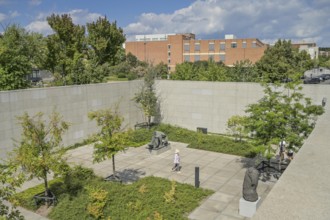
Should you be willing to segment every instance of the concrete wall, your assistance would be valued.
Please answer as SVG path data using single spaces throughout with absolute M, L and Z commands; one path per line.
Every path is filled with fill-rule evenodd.
M 38 112 L 43 112 L 47 118 L 54 108 L 62 115 L 64 120 L 70 122 L 71 126 L 63 138 L 63 143 L 67 145 L 79 142 L 86 138 L 91 134 L 97 131 L 97 127 L 95 122 L 88 119 L 88 112 L 99 109 L 113 107 L 119 102 L 119 110 L 125 119 L 124 125 L 133 126 L 137 122 L 143 122 L 143 113 L 137 108 L 135 103 L 131 100 L 138 88 L 141 81 L 133 81 L 131 82 L 119 82 L 100 84 L 81 85 L 73 86 L 45 88 L 31 89 L 12 91 L 4 91 L 0 92 L 0 157 L 3 159 L 7 152 L 12 150 L 14 145 L 13 139 L 19 140 L 21 133 L 21 126 L 19 125 L 16 117 L 21 115 L 26 111 L 29 115 L 33 115 Z
M 228 118 L 237 114 L 242 115 L 247 105 L 255 102 L 262 97 L 262 88 L 257 83 L 235 83 L 213 82 L 174 81 L 157 81 L 157 88 L 160 96 L 161 108 L 163 118 L 163 122 L 178 125 L 195 131 L 197 127 L 205 127 L 211 132 L 222 133 L 226 133 L 226 125 Z
M 63 117 L 67 121 L 71 123 L 70 129 L 64 136 L 64 145 L 76 143 L 86 138 L 97 130 L 96 125 L 88 119 L 87 114 L 91 111 L 115 106 L 119 101 L 120 105 L 120 112 L 125 118 L 124 124 L 133 127 L 135 123 L 144 121 L 143 112 L 137 108 L 136 104 L 131 100 L 141 83 L 141 81 L 132 81 L 130 82 L 119 82 L 100 84 L 83 85 L 33 89 L 0 92 L 0 156 L 13 149 L 13 138 L 19 140 L 21 132 L 21 126 L 17 124 L 16 117 L 22 115 L 25 111 L 32 115 L 38 112 L 43 112 L 47 115 L 55 108 Z M 160 80 L 155 82 L 160 101 L 162 118 L 162 122 L 181 126 L 193 130 L 199 127 L 207 128 L 209 132 L 222 133 L 226 133 L 226 122 L 232 115 L 243 115 L 247 105 L 257 102 L 263 95 L 262 88 L 259 84 L 251 83 L 208 82 L 180 81 Z M 304 85 L 304 91 L 316 104 L 320 104 L 325 94 L 330 94 L 330 88 L 326 85 Z

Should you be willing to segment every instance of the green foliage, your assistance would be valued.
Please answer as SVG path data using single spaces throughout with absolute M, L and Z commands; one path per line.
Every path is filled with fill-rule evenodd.
M 243 136 L 246 136 L 247 134 L 246 125 L 247 121 L 247 117 L 243 116 L 235 115 L 228 119 L 227 124 L 227 128 L 230 134 L 235 137 L 235 141 L 241 141 Z
M 187 62 L 185 62 L 181 64 L 177 64 L 176 67 L 175 72 L 171 74 L 171 79 L 178 80 L 186 80 L 207 81 L 228 81 L 228 68 L 226 67 L 221 63 L 215 63 L 215 62 L 211 60 L 209 61 L 201 61 L 193 63 Z
M 176 198 L 175 194 L 176 190 L 176 182 L 173 180 L 172 179 L 171 186 L 171 190 L 170 190 L 167 192 L 165 192 L 164 197 L 166 203 L 175 203 Z
M 60 150 L 60 144 L 62 140 L 62 134 L 67 130 L 69 126 L 67 122 L 63 121 L 60 115 L 54 111 L 49 118 L 48 125 L 43 118 L 43 113 L 38 113 L 34 116 L 30 117 L 26 112 L 18 118 L 19 122 L 22 126 L 23 130 L 19 144 L 15 149 L 10 159 L 12 163 L 16 164 L 24 168 L 24 173 L 29 174 L 29 178 L 37 177 L 44 180 L 45 192 L 47 192 L 48 186 L 47 175 L 52 171 L 55 175 L 63 173 L 68 168 L 62 156 L 64 152 Z
M 17 202 L 17 205 L 24 207 L 31 210 L 37 210 L 38 208 L 35 203 L 33 197 L 34 195 L 38 194 L 43 191 L 44 191 L 44 186 L 45 185 L 42 184 L 35 186 L 24 191 L 16 194 L 14 198 Z M 53 192 L 54 192 L 56 196 L 60 195 L 60 193 L 63 193 L 64 189 L 63 180 L 59 178 L 55 178 L 57 179 L 50 180 L 49 183 L 49 189 Z
M 107 17 L 99 17 L 97 21 L 91 23 L 87 23 L 87 27 L 88 35 L 87 41 L 92 50 L 94 57 L 96 65 L 101 65 L 105 63 L 109 63 L 110 65 L 114 65 L 118 62 L 116 59 L 116 55 L 125 41 L 125 36 L 122 29 L 117 27 L 117 23 L 115 22 L 112 23 L 108 21 Z
M 256 155 L 257 151 L 254 145 L 248 141 L 244 141 L 238 142 L 229 137 L 225 137 L 220 135 L 212 134 L 204 134 L 200 133 L 176 126 L 171 125 L 167 124 L 160 124 L 160 125 L 152 127 L 149 129 L 140 129 L 136 130 L 131 133 L 131 142 L 134 142 L 135 140 L 139 141 L 140 145 L 149 143 L 154 131 L 158 130 L 164 132 L 168 137 L 170 141 L 181 142 L 189 144 L 189 147 L 192 148 L 205 150 L 222 153 L 237 155 L 247 157 L 252 157 Z M 131 147 L 136 145 L 130 144 Z
M 75 166 L 75 167 L 71 169 L 66 173 L 65 174 L 63 179 L 64 179 L 65 188 L 68 193 L 72 196 L 76 196 L 79 191 L 84 187 L 84 182 L 89 180 L 97 178 L 94 173 L 92 169 L 84 168 L 80 166 Z
M 73 70 L 79 65 L 81 65 L 81 59 L 83 56 L 84 42 L 85 26 L 75 25 L 72 20 L 69 14 L 57 15 L 53 14 L 47 18 L 48 23 L 54 32 L 54 34 L 48 36 L 47 39 L 48 53 L 47 58 L 49 62 L 49 69 L 61 73 L 62 79 L 65 86 L 67 83 L 67 76 L 72 77 L 70 74 L 73 74 Z
M 256 64 L 257 70 L 259 74 L 263 81 L 269 83 L 277 83 L 290 78 L 290 79 L 297 80 L 301 77 L 306 70 L 312 67 L 312 61 L 309 55 L 304 51 L 300 52 L 292 47 L 291 41 L 282 40 L 278 40 L 274 46 L 267 48 L 263 56 Z
M 317 116 L 321 115 L 324 111 L 322 106 L 312 104 L 310 98 L 305 98 L 303 94 L 299 92 L 302 88 L 294 82 L 282 86 L 270 85 L 264 84 L 265 90 L 264 88 L 265 95 L 258 103 L 249 105 L 246 111 L 249 114 L 247 127 L 255 139 L 257 145 L 262 145 L 266 148 L 272 144 L 276 144 L 283 139 L 289 143 L 289 147 L 301 147 L 304 141 L 314 128 Z
M 99 178 L 90 178 L 85 180 L 81 180 L 84 186 L 73 197 L 71 192 L 65 191 L 67 189 L 61 179 L 50 181 L 50 187 L 52 191 L 55 191 L 58 196 L 58 203 L 51 212 L 48 217 L 55 220 L 60 219 L 72 220 L 77 219 L 97 219 L 89 214 L 87 208 L 91 201 L 101 201 L 97 207 L 100 207 L 96 213 L 103 214 L 103 219 L 160 219 L 186 219 L 186 214 L 194 210 L 200 203 L 204 199 L 214 191 L 199 188 L 197 189 L 193 186 L 188 184 L 174 183 L 168 180 L 156 177 L 146 177 L 132 184 L 128 185 L 112 182 L 106 182 Z M 20 199 L 21 205 L 27 208 L 31 208 L 29 205 L 35 192 L 39 192 L 42 187 L 41 185 L 22 192 L 17 195 Z M 172 190 L 174 184 L 175 186 L 175 203 L 169 203 L 165 202 L 164 197 L 165 193 Z M 91 197 L 91 191 L 85 188 L 95 189 L 95 194 Z M 74 178 L 78 178 L 80 175 L 76 175 Z M 34 210 L 38 207 L 32 207 Z
M 228 73 L 230 80 L 230 81 L 237 82 L 254 82 L 258 81 L 258 76 L 257 71 L 255 67 L 249 60 L 246 60 L 242 61 L 237 61 L 234 65 L 233 67 L 228 69 L 229 73 Z
M 0 162 L 0 186 L 1 184 L 0 191 L 0 218 L 7 219 L 23 219 L 23 215 L 22 217 L 20 213 L 16 208 L 16 205 L 19 205 L 18 201 L 14 197 L 16 190 L 17 187 L 20 187 L 24 180 L 24 179 L 23 175 L 17 173 L 17 168 L 18 167 L 13 164 L 8 163 L 6 164 L 1 164 Z M 13 206 L 12 208 L 8 207 L 4 202 L 5 201 L 11 201 L 11 202 Z
M 88 115 L 91 120 L 96 120 L 98 126 L 100 126 L 101 130 L 98 136 L 98 141 L 95 143 L 94 148 L 93 156 L 95 162 L 99 162 L 107 159 L 112 158 L 113 168 L 113 174 L 115 174 L 115 161 L 114 157 L 116 153 L 123 150 L 128 146 L 129 140 L 129 131 L 125 132 L 121 132 L 121 128 L 123 120 L 123 117 L 120 116 L 116 110 L 114 113 L 112 109 L 106 109 L 104 110 L 100 110 L 88 113 Z
M 6 90 L 23 89 L 29 87 L 29 82 L 27 79 L 28 74 L 30 74 L 32 70 L 32 61 L 34 60 L 34 56 L 35 52 L 33 51 L 34 41 L 32 41 L 33 37 L 22 28 L 16 25 L 11 25 L 5 29 L 5 31 L 0 38 L 0 90 Z
M 144 114 L 147 119 L 147 122 L 149 126 L 151 123 L 151 117 L 156 116 L 157 112 L 158 102 L 158 98 L 157 98 L 154 86 L 155 82 L 155 78 L 157 74 L 154 67 L 150 67 L 147 73 L 144 77 L 144 83 L 142 87 L 140 89 L 135 95 L 133 99 L 136 103 L 138 103 L 143 110 Z
M 106 204 L 108 199 L 107 200 L 108 193 L 107 191 L 99 187 L 87 186 L 86 188 L 88 193 L 89 199 L 89 203 L 87 206 L 87 212 L 96 219 L 104 219 L 103 210 Z

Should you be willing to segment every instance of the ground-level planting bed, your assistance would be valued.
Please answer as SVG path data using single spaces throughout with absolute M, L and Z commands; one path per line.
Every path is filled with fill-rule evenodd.
M 236 155 L 246 157 L 252 157 L 257 156 L 258 150 L 251 142 L 244 140 L 240 141 L 236 141 L 232 138 L 219 135 L 215 134 L 205 134 L 201 133 L 177 126 L 166 124 L 161 124 L 148 129 L 141 129 L 135 130 L 132 134 L 132 143 L 137 143 L 136 146 L 140 146 L 149 142 L 152 135 L 154 131 L 158 130 L 164 132 L 168 137 L 169 141 L 181 142 L 189 144 L 189 148 L 193 148 L 221 153 Z
M 80 167 L 65 178 L 54 180 L 50 182 L 50 189 L 58 197 L 58 203 L 51 211 L 47 218 L 54 219 L 97 219 L 91 213 L 98 214 L 103 213 L 100 219 L 131 219 L 187 219 L 189 213 L 199 206 L 201 201 L 213 193 L 213 191 L 194 187 L 188 184 L 184 184 L 157 177 L 145 177 L 132 184 L 126 185 L 118 183 L 105 181 L 95 176 L 92 172 Z M 40 185 L 18 194 L 16 198 L 21 206 L 34 210 L 38 209 L 33 200 L 33 195 L 42 191 L 44 186 Z M 102 208 L 102 197 L 104 197 L 104 208 Z

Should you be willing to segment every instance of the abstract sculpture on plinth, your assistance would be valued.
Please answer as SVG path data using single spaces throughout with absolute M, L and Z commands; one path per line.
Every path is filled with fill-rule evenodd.
M 168 139 L 166 135 L 162 132 L 158 131 L 155 131 L 152 138 L 151 142 L 148 144 L 148 148 L 151 149 L 158 149 L 164 147 L 166 147 L 169 143 L 168 144 Z
M 259 176 L 259 171 L 253 167 L 251 167 L 247 169 L 244 179 L 243 186 L 243 198 L 247 201 L 254 202 L 258 200 L 257 188 L 258 184 Z

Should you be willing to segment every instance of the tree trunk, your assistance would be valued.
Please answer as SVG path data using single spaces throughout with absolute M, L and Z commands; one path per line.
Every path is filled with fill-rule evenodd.
M 113 173 L 114 178 L 115 176 L 115 155 L 112 155 L 112 159 Z
M 151 116 L 148 116 L 148 129 L 150 129 L 151 125 Z
M 48 171 L 44 170 L 44 180 L 45 192 L 45 196 L 49 196 L 48 187 L 47 172 Z

